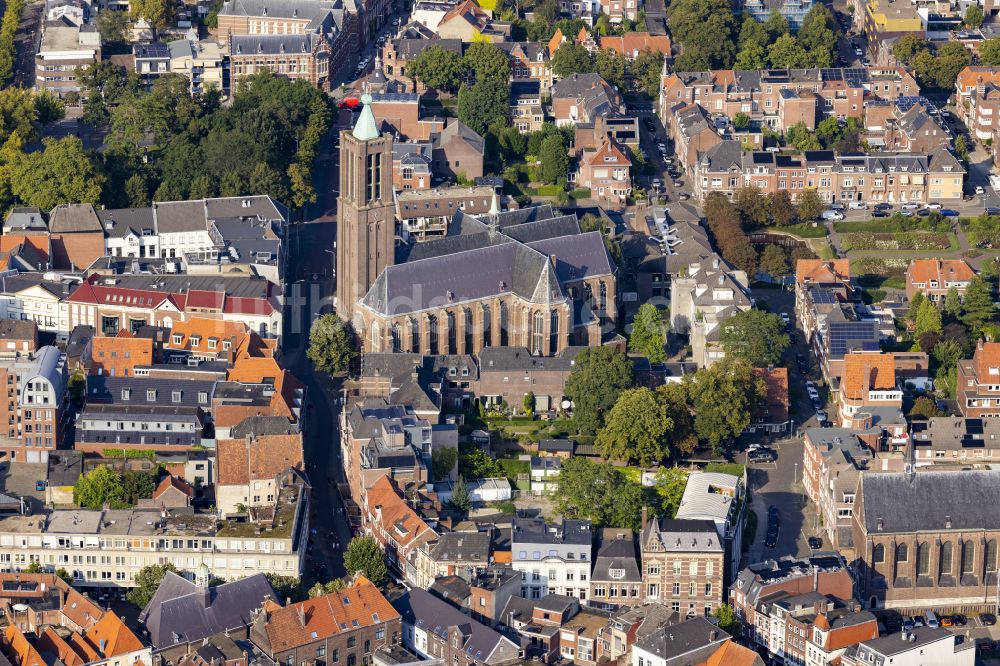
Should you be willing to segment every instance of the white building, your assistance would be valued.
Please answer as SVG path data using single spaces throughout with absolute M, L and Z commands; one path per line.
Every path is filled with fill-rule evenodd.
M 512 559 L 512 568 L 522 574 L 522 596 L 532 599 L 539 599 L 549 594 L 559 594 L 586 600 L 592 559 L 592 526 L 590 521 L 564 519 L 561 524 L 548 525 L 541 519 L 514 518 L 511 541 Z
M 899 666 L 934 666 L 947 664 L 949 666 L 974 666 L 976 653 L 974 641 L 967 637 L 953 634 L 945 629 L 934 629 L 926 627 L 919 627 L 910 631 L 891 634 L 853 646 L 844 653 L 842 660 L 843 666 L 869 666 L 873 664 Z
M 79 283 L 79 278 L 69 277 L 59 280 L 56 274 L 35 274 L 15 274 L 0 276 L 0 318 L 6 319 L 34 321 L 40 331 L 56 334 L 59 340 L 66 340 L 72 327 L 68 305 L 63 301 Z
M 690 474 L 675 519 L 690 520 L 710 520 L 715 523 L 720 537 L 726 547 L 726 564 L 729 568 L 729 579 L 735 579 L 739 571 L 739 560 L 741 549 L 743 528 L 746 511 L 745 491 L 746 483 L 745 478 L 728 474 L 699 472 Z

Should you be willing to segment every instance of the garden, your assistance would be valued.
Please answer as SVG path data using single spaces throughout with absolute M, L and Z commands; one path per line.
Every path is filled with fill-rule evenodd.
M 912 231 L 903 231 L 891 233 L 881 233 L 865 232 L 847 233 L 841 235 L 841 247 L 846 251 L 918 251 L 951 250 L 957 249 L 957 242 L 953 234 L 947 233 Z

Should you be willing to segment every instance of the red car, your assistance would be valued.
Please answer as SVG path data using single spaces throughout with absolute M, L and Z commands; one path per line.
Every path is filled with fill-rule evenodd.
M 343 109 L 353 109 L 357 107 L 360 103 L 360 99 L 353 97 L 348 97 L 338 104 L 338 108 Z

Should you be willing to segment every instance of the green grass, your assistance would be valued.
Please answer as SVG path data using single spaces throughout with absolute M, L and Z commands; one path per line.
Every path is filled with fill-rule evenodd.
M 641 483 L 643 470 L 639 468 L 630 466 L 628 467 L 621 467 L 617 468 L 622 472 L 626 479 L 635 483 Z
M 856 280 L 859 285 L 866 289 L 905 289 L 905 281 L 904 277 L 886 275 L 874 273 L 868 273 L 857 276 Z
M 866 232 L 877 233 L 893 233 L 913 231 L 929 231 L 946 232 L 951 229 L 951 223 L 945 218 L 942 222 L 934 223 L 925 218 L 906 218 L 897 217 L 893 218 L 885 218 L 857 221 L 839 221 L 834 223 L 834 229 L 839 234 Z
M 801 238 L 822 238 L 828 235 L 828 229 L 823 225 L 814 226 L 810 223 L 800 223 L 797 224 L 765 230 L 766 232 L 785 233 Z
M 518 490 L 527 490 L 530 484 L 530 480 L 523 482 L 523 488 L 518 482 L 518 474 L 527 475 L 530 479 L 530 461 L 511 458 L 500 458 L 496 460 L 504 471 L 504 475 L 508 478 L 514 488 Z
M 817 252 L 819 258 L 826 261 L 835 259 L 836 256 L 832 247 L 828 244 L 824 244 Z
M 745 466 L 738 463 L 731 463 L 713 462 L 706 465 L 704 472 L 729 474 L 735 476 L 742 477 L 745 472 Z
M 569 192 L 569 196 L 575 199 L 586 199 L 591 197 L 591 190 L 588 188 L 579 188 L 573 190 Z
M 560 193 L 565 191 L 562 185 L 543 185 L 536 188 L 534 194 L 541 196 L 558 196 Z

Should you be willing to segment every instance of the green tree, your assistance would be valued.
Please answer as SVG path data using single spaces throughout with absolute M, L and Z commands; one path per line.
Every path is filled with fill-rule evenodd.
M 937 408 L 936 403 L 931 398 L 924 396 L 918 396 L 915 400 L 912 408 L 909 413 L 909 417 L 912 419 L 926 420 L 943 415 Z
M 928 300 L 924 300 L 920 304 L 914 316 L 915 337 L 919 337 L 925 333 L 931 332 L 939 334 L 943 332 L 942 320 L 940 311 L 934 303 Z
M 553 54 L 550 63 L 550 68 L 555 75 L 563 78 L 576 74 L 595 72 L 595 61 L 585 47 L 570 41 L 566 41 L 559 46 Z
M 599 49 L 596 53 L 594 59 L 594 67 L 596 72 L 606 81 L 621 90 L 625 88 L 625 77 L 626 63 L 624 55 L 610 49 Z
M 44 125 L 64 119 L 66 110 L 64 101 L 48 91 L 43 91 L 34 95 L 34 106 L 39 124 Z
M 919 53 L 929 51 L 930 44 L 926 39 L 914 34 L 900 36 L 892 48 L 893 56 L 901 63 L 907 66 L 911 66 Z
M 739 130 L 744 130 L 749 128 L 751 123 L 751 119 L 749 115 L 741 111 L 736 113 L 733 118 L 733 126 Z
M 973 3 L 968 6 L 965 13 L 963 22 L 968 27 L 975 29 L 977 29 L 982 26 L 985 17 L 982 8 L 977 4 Z
M 687 386 L 681 383 L 671 383 L 656 387 L 657 399 L 661 402 L 672 425 L 669 437 L 669 442 L 671 449 L 685 455 L 691 454 L 697 447 L 698 442 L 694 427 L 694 421 L 689 402 Z
M 750 411 L 765 394 L 764 382 L 754 374 L 751 365 L 742 359 L 728 357 L 685 378 L 695 416 L 695 429 L 700 439 L 708 442 L 717 451 L 722 443 L 741 434 L 750 423 Z
M 606 418 L 606 424 L 598 434 L 595 444 L 602 457 L 615 460 L 636 461 L 643 467 L 660 462 L 669 456 L 670 450 L 665 437 L 673 425 L 668 416 L 664 405 L 649 388 L 641 387 L 623 391 Z
M 641 509 L 645 502 L 645 492 L 642 486 L 626 478 L 622 472 L 610 463 L 596 463 L 585 457 L 575 456 L 565 460 L 558 477 L 559 492 L 553 496 L 553 503 L 557 512 L 566 518 L 579 519 L 590 519 L 596 527 L 617 527 L 637 530 L 640 526 Z
M 388 569 L 385 563 L 383 551 L 377 540 L 372 535 L 355 536 L 348 545 L 344 553 L 344 566 L 349 576 L 354 576 L 359 571 L 375 585 L 382 585 L 388 578 Z
M 23 573 L 32 574 L 39 574 L 44 572 L 44 570 L 40 563 L 36 561 L 32 561 L 23 569 Z
M 767 35 L 768 43 L 773 43 L 781 37 L 790 34 L 790 27 L 788 21 L 776 7 L 770 13 L 763 26 Z
M 827 6 L 821 3 L 816 3 L 810 10 L 803 19 L 802 23 L 798 32 L 798 40 L 802 47 L 810 54 L 811 66 L 818 67 L 828 67 L 832 65 L 837 46 L 837 35 L 838 31 L 836 21 Z
M 787 255 L 785 251 L 781 246 L 774 244 L 768 244 L 760 256 L 759 269 L 774 278 L 782 278 L 790 274 L 790 268 Z
M 804 221 L 809 221 L 816 220 L 822 213 L 826 209 L 827 205 L 822 199 L 814 188 L 806 188 L 800 193 L 797 203 L 797 209 L 799 218 Z
M 72 136 L 59 139 L 43 139 L 44 149 L 26 154 L 12 166 L 10 177 L 11 191 L 23 205 L 36 207 L 46 211 L 52 210 L 56 205 L 66 203 L 99 203 L 104 179 L 87 155 L 79 138 Z
M 276 596 L 276 600 L 280 603 L 290 599 L 294 602 L 302 600 L 303 596 L 301 582 L 298 578 L 291 576 L 286 576 L 271 572 L 265 572 L 265 576 L 274 591 Z
M 662 53 L 647 47 L 639 53 L 629 66 L 629 70 L 638 87 L 645 91 L 650 97 L 655 99 L 659 94 L 660 79 L 664 62 L 664 57 Z
M 318 370 L 332 374 L 337 374 L 346 372 L 356 355 L 353 333 L 348 324 L 332 313 L 321 316 L 314 320 L 310 333 L 310 340 L 306 355 L 313 363 Z
M 72 577 L 66 569 L 61 567 L 56 570 L 56 575 L 69 585 L 73 585 L 74 581 Z
M 725 321 L 722 325 L 720 339 L 726 355 L 744 359 L 754 367 L 761 368 L 780 364 L 782 354 L 790 344 L 790 339 L 786 332 L 783 320 L 776 314 L 756 309 L 750 309 L 736 314 Z
M 485 79 L 490 79 L 500 84 L 505 88 L 508 84 L 511 74 L 510 62 L 506 53 L 494 44 L 485 42 L 474 42 L 467 47 L 463 59 L 464 67 L 475 74 L 477 81 L 481 81 Z
M 821 149 L 822 147 L 818 139 L 814 133 L 807 129 L 802 121 L 788 128 L 786 132 L 786 137 L 789 143 L 797 149 L 801 151 Z
M 529 392 L 524 394 L 522 402 L 525 414 L 530 416 L 533 414 L 535 406 L 535 397 L 533 392 Z
M 128 508 L 121 475 L 110 467 L 106 465 L 99 465 L 90 472 L 79 477 L 74 487 L 74 503 L 81 507 L 92 509 L 101 509 L 104 504 L 109 504 L 111 508 L 118 509 Z
M 450 479 L 458 459 L 458 450 L 454 448 L 444 447 L 436 447 L 432 453 L 432 470 L 435 480 Z
M 132 506 L 136 505 L 140 499 L 146 499 L 151 498 L 156 486 L 154 475 L 144 471 L 136 470 L 128 470 L 121 475 L 121 484 L 124 501 L 127 505 Z
M 653 486 L 660 501 L 659 515 L 672 519 L 676 516 L 689 476 L 688 471 L 677 467 L 663 467 L 657 472 Z
M 965 135 L 959 133 L 954 142 L 955 153 L 962 162 L 967 163 L 969 156 L 969 150 Z
M 256 165 L 250 174 L 248 184 L 248 189 L 243 192 L 247 194 L 269 195 L 277 201 L 288 201 L 288 190 L 285 178 L 281 173 L 266 163 L 262 162 Z
M 135 586 L 127 593 L 127 597 L 130 602 L 142 610 L 148 605 L 167 572 L 177 573 L 176 567 L 170 563 L 162 565 L 156 564 L 144 566 L 136 575 L 134 580 Z
M 675 0 L 667 5 L 667 19 L 673 39 L 682 46 L 682 55 L 675 60 L 675 70 L 680 71 L 696 71 L 713 68 L 726 68 L 731 66 L 735 58 L 736 50 L 735 37 L 737 26 L 731 3 L 726 0 Z
M 939 366 L 948 369 L 956 367 L 959 360 L 965 356 L 965 352 L 957 341 L 950 339 L 944 339 L 934 346 L 932 350 L 932 356 L 937 362 Z
M 736 638 L 741 637 L 743 630 L 742 625 L 733 608 L 730 604 L 723 604 L 715 608 L 713 614 L 717 621 L 719 628 Z
M 156 39 L 156 29 L 164 27 L 172 21 L 174 16 L 174 3 L 169 0 L 134 0 L 129 3 L 130 15 L 133 20 L 143 19 L 147 21 L 153 29 L 153 34 L 154 42 Z
M 795 218 L 796 212 L 789 193 L 787 190 L 779 190 L 767 196 L 767 209 L 771 219 L 775 226 L 785 226 L 791 224 Z
M 976 336 L 984 324 L 995 315 L 995 307 L 993 303 L 993 287 L 978 274 L 971 279 L 966 289 L 961 320 Z
M 926 59 L 920 62 L 915 62 L 914 68 L 918 75 L 918 80 L 922 72 L 926 82 L 931 83 L 928 79 L 932 79 L 932 86 L 942 90 L 953 90 L 958 74 L 973 61 L 971 54 L 960 42 L 947 42 L 939 47 L 930 62 L 930 68 L 929 73 Z
M 496 478 L 505 476 L 503 469 L 498 462 L 481 449 L 473 445 L 462 445 L 459 450 L 459 474 L 466 478 L 474 479 L 487 478 Z
M 130 21 L 128 13 L 121 11 L 105 10 L 98 13 L 96 20 L 96 25 L 101 37 L 102 43 L 121 44 L 127 42 Z
M 629 350 L 644 355 L 653 363 L 660 363 L 664 361 L 666 356 L 664 347 L 666 328 L 661 312 L 652 303 L 644 303 L 639 309 L 632 323 L 632 329 L 629 339 Z
M 308 598 L 314 598 L 328 594 L 334 594 L 342 592 L 350 586 L 350 582 L 346 579 L 342 578 L 335 578 L 324 584 L 317 582 L 308 590 Z
M 595 433 L 602 426 L 606 414 L 612 409 L 621 393 L 632 386 L 632 366 L 625 354 L 611 347 L 603 346 L 583 350 L 577 354 L 574 365 L 566 382 L 565 393 L 573 402 L 574 423 L 581 432 Z
M 979 55 L 981 63 L 988 66 L 1000 66 L 1000 37 L 994 37 L 983 41 L 979 47 Z
M 423 50 L 410 67 L 410 72 L 412 76 L 429 88 L 454 92 L 458 87 L 461 77 L 467 69 L 467 62 L 456 52 L 434 45 Z
M 551 135 L 542 142 L 539 157 L 541 164 L 540 176 L 544 182 L 556 184 L 564 184 L 568 173 L 569 163 L 569 158 L 567 150 L 560 135 Z
M 758 188 L 752 185 L 748 185 L 737 189 L 734 193 L 734 205 L 741 215 L 744 228 L 754 228 L 766 225 L 768 218 L 767 201 Z
M 452 486 L 452 494 L 449 502 L 451 506 L 465 515 L 473 507 L 473 501 L 470 493 L 466 485 L 462 476 L 460 475 Z
M 508 118 L 508 88 L 506 83 L 492 78 L 479 79 L 470 88 L 464 84 L 460 87 L 458 95 L 458 118 L 479 135 L 484 135 L 489 127 L 496 125 L 506 126 Z

